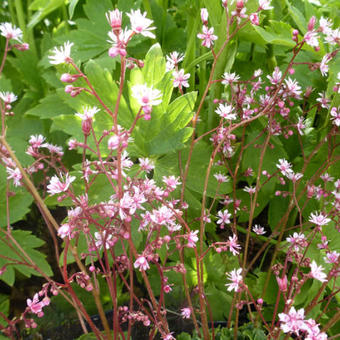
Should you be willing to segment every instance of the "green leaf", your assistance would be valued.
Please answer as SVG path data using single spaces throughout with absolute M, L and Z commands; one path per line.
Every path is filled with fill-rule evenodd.
M 161 81 L 166 71 L 165 64 L 165 59 L 163 56 L 162 50 L 159 44 L 154 44 L 150 49 L 147 54 L 145 58 L 145 62 L 142 71 L 144 78 L 144 80 L 149 87 L 154 86 Z
M 71 114 L 75 112 L 69 107 L 69 106 L 62 102 L 57 94 L 50 94 L 42 99 L 39 104 L 34 107 L 25 113 L 28 115 L 37 116 L 42 119 L 53 118 L 59 115 L 64 114 Z
M 30 21 L 27 26 L 30 30 L 31 29 L 50 13 L 60 7 L 65 3 L 65 0 L 34 0 L 29 7 L 30 10 L 37 11 L 32 17 Z
M 32 232 L 21 230 L 15 230 L 10 233 L 16 241 L 24 251 L 30 258 L 39 269 L 47 275 L 49 276 L 53 275 L 53 273 L 50 266 L 46 260 L 46 255 L 40 252 L 35 249 L 43 245 L 45 242 L 30 233 Z M 17 249 L 16 244 L 11 242 L 8 238 L 2 238 L 0 242 L 0 253 L 3 254 L 12 259 L 13 263 L 8 266 L 6 271 L 0 278 L 2 280 L 9 284 L 9 283 L 14 284 L 14 279 L 13 274 L 15 269 L 19 271 L 24 275 L 28 277 L 32 275 L 41 276 L 41 274 L 33 268 L 29 266 L 22 264 L 15 264 L 16 261 L 23 262 L 23 259 L 12 249 Z M 8 261 L 0 257 L 0 265 L 1 267 Z M 30 264 L 30 262 L 26 259 L 24 260 Z M 7 272 L 10 275 L 5 276 Z M 26 256 L 22 254 L 24 258 Z M 19 248 L 19 253 L 21 253 Z
M 286 4 L 288 9 L 288 11 L 291 17 L 294 21 L 301 32 L 304 34 L 307 32 L 307 22 L 304 15 L 300 12 L 300 10 L 290 4 L 289 0 L 286 0 Z
M 71 0 L 69 6 L 69 17 L 71 20 L 74 14 L 75 9 L 79 1 L 80 0 Z

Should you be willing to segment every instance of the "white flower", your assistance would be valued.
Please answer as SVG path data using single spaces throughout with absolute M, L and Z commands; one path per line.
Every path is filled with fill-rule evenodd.
M 128 15 L 130 19 L 131 25 L 133 31 L 138 34 L 142 34 L 144 36 L 149 37 L 154 39 L 155 35 L 149 31 L 156 29 L 154 28 L 156 27 L 148 27 L 154 22 L 146 17 L 147 13 L 145 12 L 142 14 L 139 9 L 135 11 L 131 9 L 131 13 L 126 14 Z
M 253 228 L 253 232 L 254 232 L 258 235 L 264 235 L 266 233 L 263 227 L 259 225 L 255 225 Z
M 317 32 L 313 31 L 309 31 L 305 34 L 304 39 L 309 46 L 314 47 L 318 47 L 319 45 L 318 36 Z
M 71 183 L 76 179 L 74 176 L 70 176 L 67 174 L 66 173 L 65 180 L 63 183 L 57 176 L 54 176 L 51 178 L 50 183 L 47 187 L 47 192 L 52 195 L 59 193 L 64 192 L 68 189 Z
M 138 257 L 134 264 L 134 266 L 137 270 L 137 267 L 140 271 L 144 271 L 150 268 L 149 264 L 147 260 L 144 256 L 139 256 L 141 257 Z
M 272 0 L 259 0 L 259 4 L 260 10 L 269 10 L 274 8 L 271 6 L 270 5 L 270 1 Z
M 83 108 L 83 113 L 76 113 L 75 115 L 82 119 L 82 121 L 84 121 L 92 119 L 96 113 L 100 111 L 96 106 L 92 107 L 86 106 L 84 107 Z
M 327 224 L 332 220 L 328 218 L 321 213 L 319 214 L 315 213 L 311 213 L 309 220 L 310 222 L 315 224 L 319 226 L 322 226 Z
M 229 273 L 226 273 L 228 280 L 230 280 L 233 282 L 225 285 L 229 288 L 227 288 L 228 291 L 232 291 L 239 292 L 240 290 L 243 279 L 241 274 L 242 272 L 242 268 L 238 268 L 240 269 L 235 269 Z
M 235 73 L 229 73 L 227 72 L 223 74 L 222 79 L 223 77 L 222 84 L 226 85 L 231 84 L 234 82 L 238 81 L 241 78 Z
M 66 42 L 65 42 L 63 46 L 53 48 L 55 49 L 51 52 L 55 54 L 48 57 L 50 59 L 50 63 L 53 64 L 58 65 L 56 64 L 68 63 L 72 60 L 70 56 L 71 52 L 71 48 L 73 45 L 73 43 L 71 43 L 68 41 Z
M 197 34 L 197 37 L 202 40 L 202 46 L 209 48 L 214 44 L 214 40 L 217 40 L 218 38 L 217 36 L 213 34 L 214 32 L 214 27 L 208 28 L 207 26 L 203 25 L 202 29 L 202 33 Z
M 169 71 L 173 70 L 184 58 L 184 54 L 180 53 L 176 51 L 172 52 L 171 52 L 169 56 L 166 56 L 166 70 Z
M 326 282 L 327 280 L 327 275 L 323 272 L 324 268 L 322 266 L 318 266 L 316 262 L 314 261 L 310 264 L 311 270 L 310 274 L 313 278 L 322 282 Z
M 18 28 L 10 23 L 6 22 L 1 24 L 0 25 L 0 34 L 8 39 L 12 39 L 17 40 L 21 42 L 22 37 L 22 33 L 21 29 Z
M 234 110 L 235 109 L 231 106 L 233 105 L 223 104 L 219 104 L 219 106 L 215 111 L 219 116 L 225 119 L 230 120 L 234 120 L 237 118 L 235 113 L 233 112 Z
M 17 100 L 17 96 L 14 93 L 10 92 L 0 92 L 0 98 L 6 103 L 11 103 Z
M 21 186 L 21 183 L 22 175 L 18 167 L 13 170 L 12 168 L 6 167 L 6 170 L 9 175 L 8 175 L 7 179 L 13 179 L 13 182 L 14 186 Z
M 132 96 L 136 99 L 143 109 L 143 110 L 147 116 L 145 119 L 150 119 L 151 116 L 149 116 L 152 110 L 152 106 L 153 106 L 159 105 L 162 101 L 160 98 L 162 94 L 159 90 L 147 87 L 146 83 L 143 85 L 136 85 L 132 87 Z
M 332 116 L 331 119 L 333 122 L 333 124 L 339 127 L 340 125 L 340 112 L 339 108 L 333 107 L 332 108 L 330 112 L 331 116 Z

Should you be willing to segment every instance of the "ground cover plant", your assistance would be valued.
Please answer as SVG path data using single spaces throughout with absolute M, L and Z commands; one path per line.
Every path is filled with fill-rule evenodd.
M 14 339 L 44 333 L 44 325 L 59 326 L 71 319 L 77 320 L 81 335 L 64 334 L 64 338 L 99 339 L 334 339 L 340 337 L 339 272 L 340 225 L 339 132 L 340 118 L 339 3 L 302 0 L 119 1 L 19 1 L 2 3 L 0 86 L 1 130 L 0 145 L 0 279 L 4 287 L 0 297 L 0 329 L 3 337 Z M 18 291 L 25 295 L 21 306 L 14 297 Z M 31 289 L 21 288 L 33 281 Z

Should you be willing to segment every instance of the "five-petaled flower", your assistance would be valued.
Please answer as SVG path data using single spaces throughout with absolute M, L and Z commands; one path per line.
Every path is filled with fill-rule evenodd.
M 214 29 L 213 27 L 209 28 L 208 27 L 204 25 L 202 29 L 202 33 L 200 33 L 196 36 L 200 39 L 204 41 L 202 41 L 202 46 L 204 46 L 208 48 L 212 47 L 213 43 L 214 45 L 214 40 L 217 40 L 218 38 L 217 36 L 212 33 L 214 33 Z

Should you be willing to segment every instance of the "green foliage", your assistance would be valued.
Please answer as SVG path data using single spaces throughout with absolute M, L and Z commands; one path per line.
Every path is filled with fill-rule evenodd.
M 15 230 L 10 233 L 16 242 L 12 241 L 2 234 L 0 240 L 0 253 L 5 255 L 9 260 L 0 257 L 0 267 L 4 266 L 6 262 L 11 264 L 6 267 L 6 271 L 0 276 L 0 279 L 10 286 L 14 285 L 15 277 L 15 270 L 19 271 L 22 274 L 27 277 L 31 277 L 31 275 L 40 276 L 44 273 L 49 276 L 53 275 L 51 268 L 46 259 L 46 255 L 36 249 L 44 245 L 44 241 L 31 234 L 31 232 L 22 230 Z M 36 264 L 37 267 L 32 267 L 32 262 Z M 16 246 L 20 245 L 21 249 Z M 40 271 L 36 270 L 40 268 Z

